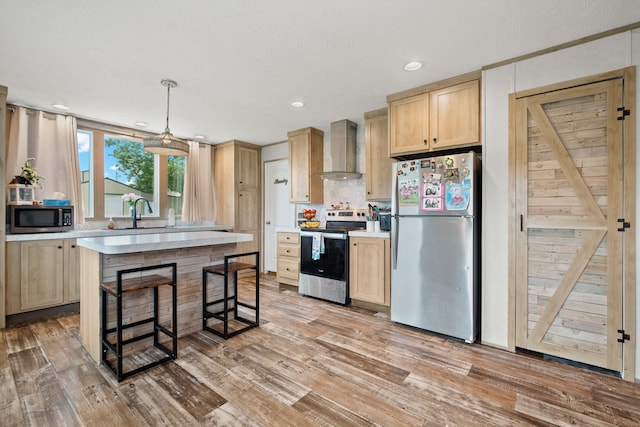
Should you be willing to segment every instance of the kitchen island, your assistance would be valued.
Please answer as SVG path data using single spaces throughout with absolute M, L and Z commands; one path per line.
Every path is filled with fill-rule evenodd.
M 222 263 L 225 255 L 237 253 L 236 243 L 252 241 L 252 235 L 246 234 L 212 231 L 197 231 L 195 232 L 161 233 L 82 238 L 76 239 L 80 251 L 80 331 L 84 347 L 94 360 L 99 363 L 101 354 L 100 323 L 100 287 L 102 283 L 116 280 L 117 271 L 127 269 L 176 262 L 177 266 L 178 301 L 177 306 L 178 328 L 178 336 L 186 335 L 202 329 L 202 267 Z M 144 316 L 150 305 L 148 296 L 143 294 L 139 297 L 133 295 L 127 303 L 127 310 L 135 316 Z M 167 295 L 161 296 L 159 301 L 162 308 L 161 316 L 170 316 L 168 309 Z

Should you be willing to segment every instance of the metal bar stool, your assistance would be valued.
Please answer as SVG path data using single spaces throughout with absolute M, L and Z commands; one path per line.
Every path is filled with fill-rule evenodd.
M 102 363 L 114 374 L 119 382 L 133 375 L 177 357 L 177 263 L 172 263 L 128 269 L 117 271 L 117 281 L 104 283 L 101 287 L 101 309 Z M 123 295 L 144 289 L 153 289 L 153 316 L 123 325 Z M 125 372 L 123 370 L 123 349 L 125 345 L 153 336 L 153 346 L 166 355 Z M 159 311 L 158 290 L 159 286 L 172 286 L 172 324 L 170 329 L 159 324 Z M 123 341 L 123 331 L 147 323 L 153 323 L 153 331 L 135 336 Z M 108 295 L 116 297 L 116 327 L 108 328 Z M 157 274 L 124 278 L 122 276 L 159 269 L 170 269 L 170 276 Z M 159 332 L 171 338 L 171 349 L 159 342 Z M 116 357 L 115 365 L 108 358 L 109 352 L 113 352 Z M 115 340 L 108 338 L 115 333 Z
M 226 339 L 259 325 L 259 251 L 225 256 L 223 264 L 204 267 L 202 280 L 203 296 L 203 329 Z M 255 306 L 238 300 L 238 270 L 255 269 Z M 222 297 L 208 302 L 208 274 L 218 275 L 223 277 Z M 255 256 L 255 263 L 251 264 L 234 261 L 229 261 L 237 258 Z M 221 322 L 221 330 L 212 327 L 207 323 L 211 319 L 216 319 Z M 249 313 L 253 311 L 254 319 L 246 318 L 238 307 L 244 307 Z M 229 292 L 229 275 L 233 276 L 233 293 Z M 230 319 L 230 312 L 234 313 Z M 214 306 L 213 310 L 209 308 Z

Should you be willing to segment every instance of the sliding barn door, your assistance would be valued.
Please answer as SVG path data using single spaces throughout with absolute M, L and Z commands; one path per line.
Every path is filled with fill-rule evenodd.
M 618 221 L 624 217 L 624 149 L 621 114 L 617 109 L 623 105 L 623 78 L 606 81 L 512 99 L 512 122 L 515 139 L 515 212 L 516 218 L 515 249 L 516 331 L 516 346 L 527 349 L 617 371 L 622 369 L 623 343 L 618 342 L 623 321 L 623 248 L 624 224 Z

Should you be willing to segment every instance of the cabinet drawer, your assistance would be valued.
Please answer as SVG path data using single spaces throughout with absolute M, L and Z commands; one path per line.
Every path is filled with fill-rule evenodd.
M 283 257 L 292 257 L 297 261 L 300 256 L 300 246 L 295 244 L 280 243 L 278 246 L 278 258 Z
M 296 280 L 298 280 L 299 270 L 299 262 L 296 260 L 281 259 L 278 260 L 278 276 L 281 277 Z
M 286 243 L 299 244 L 300 242 L 300 234 L 296 232 L 278 232 L 277 235 L 278 243 Z

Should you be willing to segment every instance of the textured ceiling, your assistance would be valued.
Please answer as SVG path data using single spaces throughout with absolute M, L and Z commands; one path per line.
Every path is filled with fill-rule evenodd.
M 478 69 L 483 66 L 640 21 L 640 0 L 293 0 L 115 0 L 107 1 L 85 0 L 2 0 L 0 15 L 0 84 L 9 86 L 8 102 L 52 111 L 54 102 L 70 106 L 69 114 L 135 128 L 135 121 L 148 121 L 150 131 L 159 132 L 165 128 L 166 90 L 159 81 L 167 77 L 177 81 L 179 86 L 171 91 L 170 127 L 173 133 L 186 139 L 201 133 L 212 144 L 235 138 L 260 145 L 285 140 L 288 131 L 309 126 L 328 130 L 330 122 L 342 119 L 362 122 L 364 112 L 386 106 L 386 95 Z M 402 66 L 411 59 L 424 63 L 423 69 L 409 74 Z M 306 107 L 296 110 L 288 105 L 294 100 L 303 100 Z

